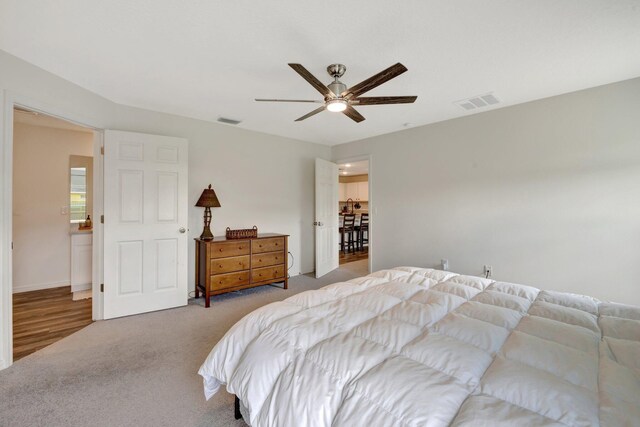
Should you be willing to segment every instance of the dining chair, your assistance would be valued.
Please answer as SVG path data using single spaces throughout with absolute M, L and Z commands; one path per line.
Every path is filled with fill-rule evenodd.
M 358 241 L 358 246 L 360 250 L 364 250 L 364 244 L 366 243 L 368 247 L 368 241 L 369 233 L 368 235 L 369 225 L 369 215 L 370 214 L 366 213 L 361 214 L 360 222 L 357 235 Z M 365 236 L 366 233 L 366 238 Z
M 355 252 L 356 237 L 355 220 L 355 214 L 344 214 L 343 217 L 343 225 L 340 230 L 341 234 L 341 249 L 344 254 L 345 252 L 345 243 L 347 246 L 347 250 L 350 250 L 352 253 Z M 346 237 L 349 237 L 347 242 Z

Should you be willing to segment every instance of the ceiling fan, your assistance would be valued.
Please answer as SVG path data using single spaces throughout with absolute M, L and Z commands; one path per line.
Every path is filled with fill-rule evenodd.
M 295 120 L 302 121 L 325 110 L 332 112 L 341 112 L 356 122 L 361 122 L 365 119 L 353 106 L 414 103 L 418 96 L 397 96 L 359 97 L 363 94 L 407 71 L 406 67 L 399 62 L 350 88 L 338 80 L 345 74 L 346 68 L 343 64 L 332 64 L 327 67 L 327 73 L 335 79 L 331 84 L 325 85 L 300 64 L 290 63 L 288 65 L 314 87 L 324 97 L 324 101 L 316 100 L 254 99 L 255 101 L 268 102 L 289 102 L 320 103 L 324 105 Z

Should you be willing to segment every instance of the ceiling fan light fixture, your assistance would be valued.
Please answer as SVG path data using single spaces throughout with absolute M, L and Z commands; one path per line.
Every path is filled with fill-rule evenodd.
M 331 112 L 342 112 L 346 110 L 347 106 L 347 101 L 342 99 L 334 99 L 326 102 L 326 109 Z

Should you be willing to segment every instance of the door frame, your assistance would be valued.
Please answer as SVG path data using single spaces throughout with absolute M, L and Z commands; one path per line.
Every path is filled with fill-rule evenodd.
M 98 120 L 84 116 L 75 112 L 6 90 L 2 94 L 2 105 L 4 112 L 2 119 L 3 131 L 0 135 L 0 215 L 3 220 L 0 232 L 0 314 L 0 370 L 7 368 L 13 363 L 13 345 L 12 296 L 13 292 L 12 269 L 12 257 L 13 173 L 13 131 L 14 107 L 21 107 L 67 121 L 94 130 L 93 153 L 94 181 L 93 186 L 94 208 L 94 219 L 103 214 L 103 161 L 101 153 L 105 125 Z M 102 247 L 103 239 L 103 228 L 100 221 L 94 221 L 93 238 L 93 256 L 92 314 L 93 320 L 102 320 L 102 296 L 100 289 L 103 271 Z
M 373 258 L 372 254 L 373 254 L 372 248 L 374 248 L 373 241 L 375 223 L 374 219 L 375 215 L 375 210 L 373 207 L 373 172 L 373 157 L 370 153 L 366 155 L 362 155 L 343 158 L 333 160 L 333 162 L 338 164 L 351 163 L 358 161 L 368 161 L 368 191 L 369 223 L 368 238 L 369 242 L 368 255 L 368 270 L 370 274 L 374 271 Z

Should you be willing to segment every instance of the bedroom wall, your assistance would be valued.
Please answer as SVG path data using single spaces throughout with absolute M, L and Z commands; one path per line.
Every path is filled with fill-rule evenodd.
M 451 271 L 480 276 L 484 264 L 492 265 L 495 279 L 523 283 L 543 288 L 591 295 L 599 298 L 640 305 L 640 78 L 626 81 L 336 146 L 332 154 L 335 161 L 371 153 L 372 207 L 372 259 L 374 269 L 405 265 L 439 267 L 441 258 L 448 258 Z
M 70 282 L 70 228 L 69 215 L 61 215 L 61 207 L 69 205 L 69 168 L 71 155 L 93 156 L 93 133 L 14 123 L 13 216 L 13 292 L 22 292 L 59 286 L 68 286 Z

